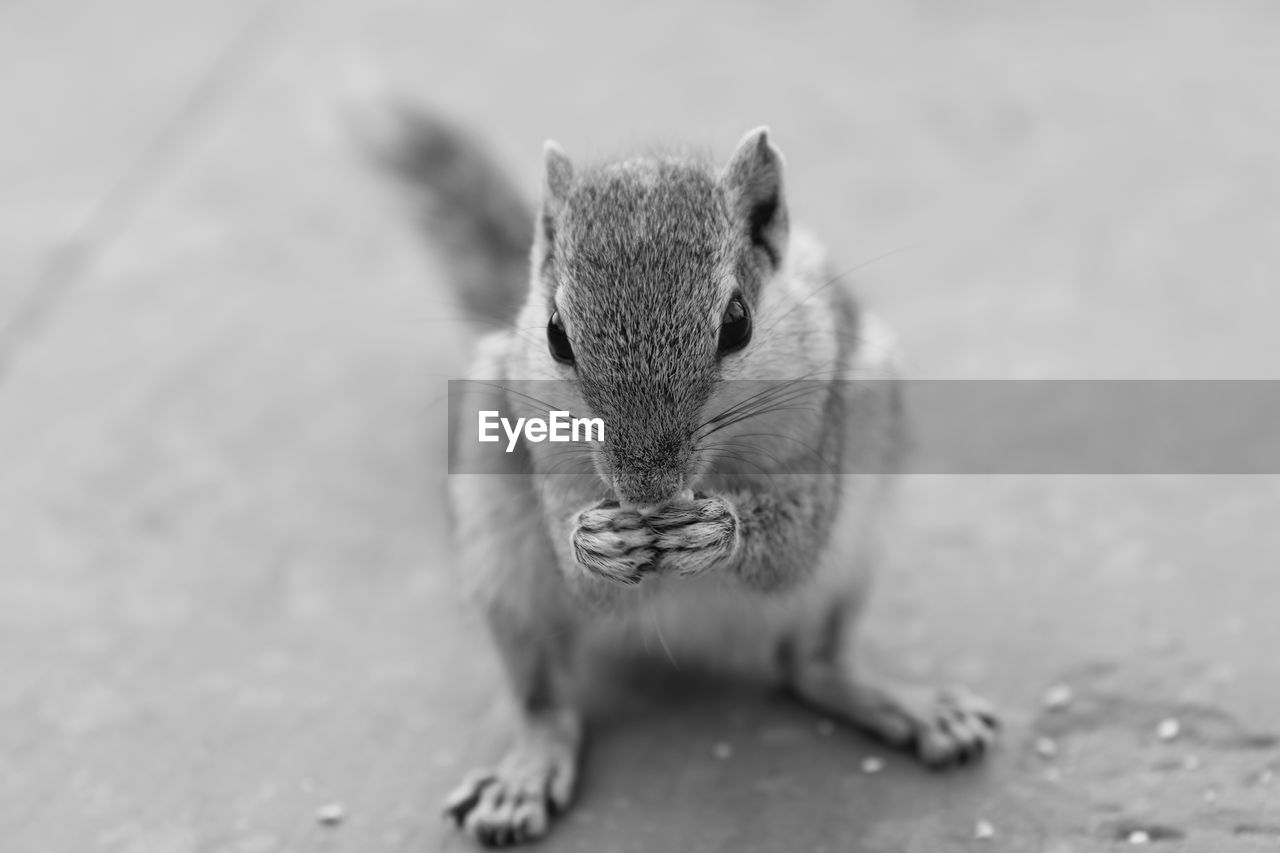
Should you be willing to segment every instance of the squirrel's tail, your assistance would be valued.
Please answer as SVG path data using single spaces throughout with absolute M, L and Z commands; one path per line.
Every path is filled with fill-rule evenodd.
M 408 191 L 426 235 L 442 252 L 464 308 L 479 319 L 502 323 L 514 321 L 527 292 L 529 255 L 534 229 L 534 212 L 486 150 L 460 128 L 430 112 L 409 107 L 386 97 L 362 99 L 354 114 L 355 129 L 368 151 Z

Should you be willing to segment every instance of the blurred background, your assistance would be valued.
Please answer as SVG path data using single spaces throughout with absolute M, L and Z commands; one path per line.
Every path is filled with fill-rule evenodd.
M 457 591 L 442 513 L 445 380 L 462 372 L 469 334 L 410 218 L 353 146 L 339 103 L 352 82 L 376 76 L 475 129 L 532 195 L 545 137 L 585 160 L 661 142 L 695 146 L 722 160 L 745 130 L 766 122 L 787 158 L 791 216 L 817 230 L 870 304 L 899 329 L 914 375 L 941 378 L 1280 378 L 1280 7 L 1265 2 L 1003 3 L 483 3 L 374 0 L 9 0 L 0 6 L 0 829 L 5 851 L 402 851 L 467 849 L 438 818 L 438 801 L 469 767 L 496 757 L 503 735 L 497 663 Z M 937 776 L 859 736 L 836 733 L 772 695 L 736 686 L 671 690 L 620 687 L 602 712 L 579 804 L 545 846 L 557 850 L 1096 851 L 1145 840 L 1169 850 L 1263 851 L 1280 840 L 1275 726 L 1279 704 L 1280 482 L 1270 477 L 916 477 L 903 483 L 899 531 L 869 616 L 868 634 L 905 675 L 967 681 L 1003 706 L 1009 729 L 986 767 Z

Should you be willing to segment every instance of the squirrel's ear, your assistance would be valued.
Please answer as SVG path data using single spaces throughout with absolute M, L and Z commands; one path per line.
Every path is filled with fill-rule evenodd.
M 788 238 L 788 219 L 783 195 L 782 156 L 768 140 L 768 128 L 762 126 L 747 133 L 738 145 L 720 179 L 731 206 L 731 212 L 747 232 L 753 247 L 765 253 L 774 269 L 781 265 Z
M 545 171 L 543 185 L 543 197 L 540 218 L 541 235 L 549 249 L 554 237 L 555 221 L 567 200 L 572 185 L 574 174 L 573 165 L 562 148 L 554 140 L 548 140 L 543 144 Z
M 574 171 L 572 163 L 562 148 L 554 140 L 547 140 L 544 144 L 545 177 L 544 182 L 544 201 L 549 206 L 560 207 L 567 199 L 573 181 Z

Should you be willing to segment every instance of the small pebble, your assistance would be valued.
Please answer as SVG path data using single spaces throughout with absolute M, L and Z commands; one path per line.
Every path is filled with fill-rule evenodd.
M 995 828 L 988 820 L 979 820 L 975 825 L 974 834 L 974 838 L 978 840 L 987 840 L 995 837 Z
M 1190 771 L 1199 769 L 1201 766 L 1201 761 L 1199 757 L 1195 755 L 1188 755 L 1184 757 L 1182 764 L 1183 768 Z
M 1140 830 L 1133 830 L 1127 837 L 1127 843 L 1134 845 L 1144 845 L 1150 842 L 1150 835 L 1146 831 Z
M 1073 692 L 1069 685 L 1062 684 L 1051 686 L 1046 692 L 1043 697 L 1043 704 L 1048 710 L 1057 711 L 1067 708 L 1071 703 L 1073 699 Z
M 712 753 L 715 758 L 722 760 L 728 759 L 732 756 L 733 752 L 732 746 L 726 742 L 718 742 L 713 746 Z
M 1044 758 L 1052 758 L 1057 755 L 1058 751 L 1057 743 L 1052 739 L 1048 737 L 1039 737 L 1035 743 L 1035 750 L 1037 754 Z
M 1060 768 L 1055 766 L 1050 766 L 1044 772 L 1044 779 L 1049 782 L 1055 783 L 1061 780 L 1062 776 L 1062 772 Z
M 342 804 L 335 802 L 323 806 L 317 810 L 316 816 L 318 821 L 322 824 L 328 826 L 333 826 L 341 823 L 345 816 L 345 810 Z
M 870 756 L 863 759 L 861 763 L 861 769 L 864 774 L 875 774 L 880 772 L 884 767 L 884 763 L 881 758 Z
M 835 729 L 835 724 L 829 720 L 824 719 L 818 721 L 816 728 L 819 735 L 826 737 L 834 733 Z
M 1156 729 L 1156 733 L 1158 738 L 1163 741 L 1171 741 L 1177 738 L 1180 732 L 1180 724 L 1178 720 L 1174 718 L 1167 718 L 1160 721 Z
M 1216 790 L 1212 789 L 1206 789 L 1203 793 L 1202 798 L 1205 803 L 1209 803 L 1211 804 L 1216 802 L 1218 798 L 1218 794 Z

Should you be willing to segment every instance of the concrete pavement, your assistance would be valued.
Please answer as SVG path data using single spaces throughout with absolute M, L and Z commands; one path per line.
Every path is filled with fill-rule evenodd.
M 430 256 L 348 144 L 332 103 L 352 69 L 371 66 L 413 94 L 472 123 L 531 190 L 544 136 L 585 157 L 655 140 L 693 142 L 724 156 L 743 130 L 767 121 L 788 159 L 792 211 L 829 241 L 873 304 L 899 328 L 917 375 L 962 378 L 1276 378 L 1280 216 L 1278 11 L 1264 4 L 1074 4 L 1070 7 L 831 4 L 510 4 L 499 11 L 461 2 L 119 2 L 0 6 L 0 719 L 0 847 L 7 851 L 407 851 L 467 848 L 437 817 L 437 803 L 464 771 L 501 747 L 498 669 L 474 620 L 458 605 L 442 518 L 444 381 L 460 372 L 467 339 Z M 1003 747 L 985 767 L 939 776 L 750 688 L 660 676 L 604 689 L 581 802 L 544 847 L 556 850 L 1096 851 L 1123 848 L 1138 832 L 1168 851 L 1268 851 L 1280 840 L 1280 667 L 1279 481 L 1272 477 L 918 477 L 904 483 L 900 532 L 867 627 L 880 652 L 908 674 L 966 681 L 999 701 L 1010 723 Z M 1072 688 L 1065 709 L 1043 706 L 1055 684 Z M 315 813 L 336 802 L 344 819 L 326 827 Z

